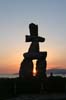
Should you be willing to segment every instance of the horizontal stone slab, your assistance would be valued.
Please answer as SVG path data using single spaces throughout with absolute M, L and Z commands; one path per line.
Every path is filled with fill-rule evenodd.
M 29 35 L 31 36 L 27 35 L 26 36 L 26 42 L 44 42 L 45 40 L 45 38 L 38 36 L 33 36 Z
M 28 53 L 24 53 L 23 55 L 25 58 L 32 59 L 32 60 L 35 59 L 46 59 L 47 53 L 48 52 L 34 52 L 36 53 L 32 52 L 26 52 Z

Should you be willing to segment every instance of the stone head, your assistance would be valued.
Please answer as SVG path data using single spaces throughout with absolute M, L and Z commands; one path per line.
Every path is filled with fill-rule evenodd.
M 30 23 L 32 24 L 29 24 L 30 35 L 33 36 L 38 36 L 38 25 L 35 25 L 34 23 Z

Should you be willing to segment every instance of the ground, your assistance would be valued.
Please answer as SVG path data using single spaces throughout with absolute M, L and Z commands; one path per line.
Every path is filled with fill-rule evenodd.
M 23 93 L 23 95 L 16 97 L 15 97 L 11 99 L 6 99 L 9 100 L 66 100 L 66 95 L 64 94 L 42 94 L 38 95 L 40 94 L 32 95 L 34 94 L 30 95 L 24 95 Z

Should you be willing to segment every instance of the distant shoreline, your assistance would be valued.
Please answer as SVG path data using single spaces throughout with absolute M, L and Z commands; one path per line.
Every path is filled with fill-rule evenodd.
M 49 69 L 46 71 L 47 75 L 48 78 L 52 72 L 53 76 L 55 76 L 66 77 L 66 69 L 52 68 L 54 69 Z M 0 74 L 0 78 L 15 78 L 19 77 L 19 74 L 18 73 L 6 74 L 8 73 L 4 74 Z
M 0 78 L 18 78 L 19 76 L 19 74 L 0 74 Z M 66 74 L 53 74 L 53 76 L 57 76 L 65 78 L 64 77 L 66 78 Z M 49 75 L 51 74 L 47 74 L 47 77 L 51 76 Z

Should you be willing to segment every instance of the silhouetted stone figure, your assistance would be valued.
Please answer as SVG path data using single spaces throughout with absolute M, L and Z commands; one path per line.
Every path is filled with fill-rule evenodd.
M 37 75 L 35 76 L 42 77 L 46 76 L 46 60 L 47 52 L 40 52 L 39 47 L 39 42 L 44 42 L 45 40 L 45 38 L 38 36 L 38 25 L 36 25 L 32 23 L 30 24 L 29 25 L 30 35 L 26 35 L 26 42 L 32 42 L 29 48 L 28 52 L 23 54 L 24 58 L 24 59 L 21 63 L 19 74 L 20 77 L 29 77 L 33 75 L 32 71 L 33 73 L 33 65 L 32 60 L 37 59 L 36 66 L 37 71 Z

